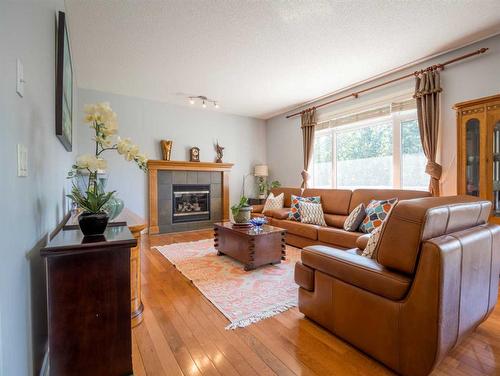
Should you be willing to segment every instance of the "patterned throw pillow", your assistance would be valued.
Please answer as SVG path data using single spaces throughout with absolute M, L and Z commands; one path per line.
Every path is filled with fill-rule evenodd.
M 291 210 L 289 213 L 288 219 L 290 220 L 297 221 L 301 222 L 301 217 L 299 207 L 299 203 L 302 201 L 316 203 L 320 203 L 320 196 L 310 197 L 304 197 L 293 195 L 291 195 Z
M 364 256 L 369 258 L 373 258 L 376 256 L 375 251 L 378 242 L 380 237 L 382 226 L 379 226 L 372 232 L 364 250 L 363 249 L 362 256 Z
M 370 233 L 372 232 L 383 223 L 398 200 L 397 198 L 386 200 L 371 200 L 365 210 L 366 212 L 366 216 L 363 221 L 360 227 L 360 230 L 365 233 Z
M 357 231 L 360 225 L 364 219 L 366 215 L 365 206 L 362 202 L 352 211 L 346 219 L 344 223 L 344 230 L 346 231 L 353 232 Z
M 299 210 L 301 217 L 301 222 L 323 226 L 327 226 L 325 222 L 322 207 L 320 203 L 313 203 L 305 201 L 299 201 Z
M 265 202 L 262 212 L 264 215 L 266 211 L 272 210 L 279 209 L 283 208 L 284 202 L 284 193 L 282 193 L 276 196 L 271 192 Z

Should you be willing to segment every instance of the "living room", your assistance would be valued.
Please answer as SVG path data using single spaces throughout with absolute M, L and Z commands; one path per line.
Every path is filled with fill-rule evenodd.
M 497 305 L 500 259 L 500 4 L 495 0 L 450 1 L 219 1 L 7 0 L 0 3 L 1 70 L 0 119 L 3 132 L 0 141 L 3 257 L 0 288 L 0 376 L 21 375 L 491 375 L 500 373 L 500 309 Z

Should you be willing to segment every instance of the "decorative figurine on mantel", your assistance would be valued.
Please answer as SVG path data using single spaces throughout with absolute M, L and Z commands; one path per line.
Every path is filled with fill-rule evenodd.
M 160 141 L 162 152 L 163 160 L 168 161 L 170 161 L 173 142 L 172 140 L 161 140 L 161 143 Z
M 216 152 L 217 156 L 216 163 L 222 163 L 223 153 L 224 147 L 223 147 L 218 143 L 218 139 L 215 146 L 216 150 Z

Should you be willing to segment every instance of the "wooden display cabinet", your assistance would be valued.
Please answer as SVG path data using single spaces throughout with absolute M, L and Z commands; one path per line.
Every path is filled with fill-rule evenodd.
M 457 113 L 457 193 L 475 196 L 492 201 L 493 205 L 492 214 L 490 220 L 495 223 L 500 223 L 500 94 L 459 103 L 453 107 Z

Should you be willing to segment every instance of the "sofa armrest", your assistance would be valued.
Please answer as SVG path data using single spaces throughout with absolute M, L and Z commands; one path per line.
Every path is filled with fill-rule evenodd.
M 303 265 L 299 260 L 295 265 L 294 279 L 297 285 L 309 291 L 314 291 L 314 269 L 308 268 L 310 267 Z
M 252 212 L 255 213 L 262 213 L 262 211 L 264 207 L 264 205 L 252 205 Z
M 368 242 L 372 235 L 370 234 L 365 234 L 361 236 L 356 240 L 356 247 L 361 250 L 363 250 L 365 249 Z
M 372 259 L 354 253 L 325 246 L 311 246 L 304 248 L 302 255 L 302 264 L 331 276 L 344 282 L 383 297 L 393 300 L 399 300 L 404 298 L 411 284 L 411 278 L 401 274 L 393 272 L 384 267 Z
M 277 219 L 288 219 L 289 214 L 291 209 L 289 208 L 283 208 L 279 209 L 276 209 L 268 210 L 264 213 L 263 214 L 269 217 L 271 217 Z

